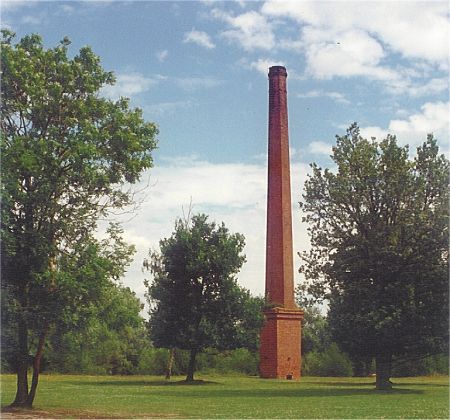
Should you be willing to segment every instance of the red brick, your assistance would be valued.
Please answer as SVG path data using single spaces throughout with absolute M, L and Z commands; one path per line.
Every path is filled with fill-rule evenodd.
M 265 324 L 261 331 L 260 362 L 260 376 L 271 378 L 285 378 L 289 376 L 295 379 L 300 378 L 301 355 L 300 357 L 301 323 L 303 313 L 296 305 L 294 295 L 291 198 L 287 98 L 286 82 L 287 74 L 285 67 L 275 66 L 269 69 L 269 104 L 268 155 L 268 191 L 267 214 L 266 263 L 266 278 L 265 289 L 266 301 L 272 309 L 265 311 Z

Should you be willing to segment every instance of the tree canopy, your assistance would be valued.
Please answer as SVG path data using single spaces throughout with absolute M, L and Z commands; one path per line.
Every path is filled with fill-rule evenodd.
M 111 374 L 131 374 L 137 371 L 140 357 L 143 351 L 149 348 L 145 325 L 145 321 L 140 314 L 143 304 L 129 288 L 110 282 L 104 289 L 100 297 L 87 305 L 86 310 L 90 312 L 84 318 L 82 323 L 78 323 L 69 329 L 59 324 L 51 331 L 48 342 L 52 350 L 45 358 L 46 368 L 55 371 L 69 373 L 75 372 Z
M 111 101 L 101 96 L 101 88 L 114 83 L 114 75 L 101 67 L 100 60 L 89 47 L 84 47 L 71 59 L 68 50 L 70 42 L 66 37 L 57 47 L 47 49 L 38 35 L 26 36 L 15 44 L 12 32 L 3 31 L 1 50 L 2 90 L 1 119 L 2 189 L 2 285 L 12 300 L 16 315 L 18 356 L 20 360 L 18 368 L 18 388 L 14 405 L 31 406 L 35 394 L 44 342 L 50 325 L 56 321 L 69 321 L 71 311 L 80 308 L 102 281 L 117 279 L 122 273 L 132 251 L 121 239 L 120 230 L 114 227 L 109 231 L 111 240 L 97 241 L 93 236 L 99 218 L 107 216 L 111 209 L 123 208 L 133 202 L 133 193 L 127 185 L 138 182 L 141 172 L 152 166 L 152 151 L 156 146 L 157 126 L 143 120 L 141 109 L 130 109 L 127 98 Z M 30 352 L 36 340 L 33 381 L 29 390 L 26 375 Z
M 358 126 L 354 124 L 348 130 L 346 135 L 338 137 L 331 157 L 336 165 L 336 170 L 322 169 L 313 163 L 312 172 L 305 184 L 303 208 L 313 248 L 302 256 L 305 262 L 303 270 L 309 282 L 305 288 L 314 296 L 329 299 L 329 322 L 335 339 L 345 351 L 355 356 L 376 358 L 377 388 L 389 388 L 392 357 L 414 356 L 445 351 L 448 341 L 448 206 L 449 162 L 439 151 L 436 140 L 430 134 L 413 159 L 409 159 L 409 149 L 398 145 L 395 136 L 390 135 L 380 142 L 361 138 Z
M 143 265 L 153 273 L 153 281 L 147 281 L 149 302 L 151 306 L 149 323 L 151 340 L 155 346 L 188 350 L 191 354 L 187 378 L 188 382 L 193 380 L 196 355 L 206 347 L 213 347 L 221 349 L 241 347 L 256 348 L 256 340 L 261 321 L 261 302 L 254 298 L 237 284 L 235 277 L 245 260 L 243 253 L 244 237 L 240 234 L 231 234 L 223 223 L 217 226 L 214 222 L 208 222 L 206 215 L 194 215 L 190 221 L 177 220 L 172 236 L 160 241 L 160 250 L 151 252 L 149 258 Z

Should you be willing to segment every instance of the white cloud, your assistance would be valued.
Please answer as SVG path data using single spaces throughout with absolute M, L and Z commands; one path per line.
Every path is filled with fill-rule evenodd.
M 83 5 L 94 7 L 108 7 L 114 4 L 114 3 L 118 3 L 117 0 L 80 0 Z M 124 2 L 121 6 L 125 6 L 129 4 L 128 2 Z
M 215 164 L 195 159 L 190 160 L 185 158 L 178 160 L 172 160 L 167 167 L 168 172 L 159 177 L 159 170 L 155 167 L 154 177 L 158 179 L 158 184 L 161 188 L 159 194 L 164 205 L 172 206 L 175 201 L 180 205 L 188 202 L 191 196 L 195 205 L 202 205 L 207 204 L 218 207 L 225 206 L 229 208 L 243 208 L 260 201 L 261 188 L 265 185 L 264 168 L 257 165 L 245 164 Z M 217 188 L 219 179 L 222 188 Z
M 209 35 L 205 32 L 192 29 L 191 31 L 184 34 L 183 43 L 187 43 L 191 42 L 208 49 L 212 49 L 215 48 L 215 44 L 212 41 Z
M 314 141 L 310 143 L 308 147 L 308 151 L 313 154 L 322 155 L 326 155 L 328 156 L 332 154 L 332 145 L 328 143 L 326 143 L 322 141 Z
M 70 14 L 74 12 L 75 10 L 76 9 L 72 6 L 68 4 L 63 4 L 59 6 L 61 11 L 66 14 Z
M 411 88 L 410 96 L 420 96 L 422 93 L 416 82 L 412 82 L 414 77 L 426 77 L 426 70 L 418 71 L 418 64 L 424 64 L 438 70 L 448 70 L 450 26 L 447 2 L 380 1 L 376 2 L 350 1 L 266 1 L 261 8 L 261 13 L 271 21 L 287 19 L 291 26 L 294 21 L 298 26 L 300 34 L 298 40 L 290 40 L 285 46 L 296 49 L 300 53 L 305 54 L 307 74 L 311 77 L 325 79 L 336 77 L 347 77 L 362 76 L 387 82 L 389 86 L 398 85 L 403 89 L 402 93 Z M 394 53 L 404 59 L 404 68 L 391 68 L 392 64 L 388 60 Z M 442 92 L 442 83 L 429 86 L 437 92 Z M 416 76 L 406 74 L 411 68 L 416 68 Z M 275 45 L 283 46 L 283 42 Z
M 396 135 L 403 144 L 408 143 L 412 145 L 419 145 L 425 140 L 427 134 L 432 133 L 441 141 L 448 144 L 449 138 L 449 126 L 450 104 L 442 102 L 431 103 L 427 101 L 421 108 L 421 112 L 410 115 L 407 119 L 399 120 L 392 120 L 389 125 L 389 131 Z
M 219 19 L 227 23 L 230 28 L 221 32 L 222 36 L 231 41 L 235 41 L 243 48 L 248 51 L 256 49 L 270 50 L 275 47 L 275 38 L 271 24 L 265 16 L 255 11 L 251 11 L 235 16 L 219 9 L 212 9 L 212 17 Z
M 363 138 L 367 139 L 376 138 L 377 141 L 380 141 L 386 138 L 386 137 L 389 133 L 389 131 L 385 129 L 375 126 L 368 126 L 366 127 L 361 127 L 360 130 L 360 134 Z
M 124 73 L 116 75 L 116 83 L 112 86 L 105 86 L 102 90 L 103 96 L 112 99 L 117 99 L 120 97 L 129 97 L 149 91 L 154 86 L 162 82 L 169 82 L 174 84 L 185 91 L 191 92 L 200 89 L 209 89 L 220 85 L 223 81 L 210 77 L 196 77 L 174 78 L 156 74 L 150 77 L 137 73 Z M 145 109 L 151 109 L 154 113 L 159 106 L 164 112 L 174 110 L 181 106 L 192 105 L 191 101 L 177 101 L 162 103 Z
M 267 77 L 269 69 L 272 66 L 278 65 L 285 66 L 285 63 L 282 61 L 266 58 L 260 58 L 259 60 L 253 61 L 249 63 L 245 60 L 241 61 L 241 64 L 245 67 L 252 69 L 254 69 L 263 74 Z
M 449 31 L 448 6 L 445 2 L 405 2 L 392 2 L 379 9 L 373 8 L 377 18 L 373 21 L 370 16 L 366 17 L 368 29 L 377 32 L 382 40 L 388 44 L 394 50 L 409 58 L 417 58 L 436 63 L 441 63 L 448 60 Z
M 439 63 L 448 60 L 448 4 L 444 2 L 428 2 L 398 1 L 359 2 L 355 1 L 337 2 L 312 1 L 292 2 L 267 1 L 262 8 L 262 12 L 269 16 L 276 17 L 288 17 L 302 23 L 322 30 L 326 29 L 335 34 L 345 32 L 357 28 L 377 37 L 391 49 L 409 58 L 418 58 Z
M 398 75 L 393 71 L 382 65 L 381 62 L 385 54 L 381 44 L 363 31 L 350 30 L 339 34 L 328 35 L 327 33 L 316 29 L 307 28 L 304 32 L 304 39 L 309 45 L 306 52 L 307 66 L 306 70 L 309 75 L 321 79 L 329 79 L 336 76 L 346 77 L 357 76 L 366 76 L 374 79 L 387 80 L 397 79 Z
M 45 20 L 47 16 L 45 14 L 41 13 L 40 14 L 30 15 L 26 15 L 21 18 L 21 23 L 27 25 L 32 25 L 34 26 L 42 24 L 44 20 Z
M 427 134 L 432 133 L 439 141 L 441 145 L 448 145 L 450 140 L 449 135 L 449 125 L 450 103 L 440 102 L 427 102 L 421 108 L 420 112 L 409 115 L 407 118 L 391 120 L 386 128 L 378 127 L 361 127 L 361 135 L 366 138 L 375 137 L 379 140 L 385 137 L 388 133 L 396 135 L 398 142 L 404 145 L 408 144 L 413 149 L 423 143 L 426 139 Z
M 219 86 L 223 81 L 210 77 L 188 77 L 186 78 L 180 78 L 174 79 L 175 83 L 181 88 L 186 91 L 194 91 L 200 89 L 207 89 Z
M 156 54 L 156 58 L 157 58 L 159 62 L 163 62 L 167 59 L 169 54 L 168 50 L 161 50 L 163 51 L 158 51 Z
M 153 78 L 146 77 L 139 73 L 131 73 L 127 74 L 120 74 L 116 75 L 116 81 L 115 85 L 111 86 L 105 86 L 102 90 L 102 94 L 106 97 L 112 99 L 117 99 L 120 97 L 128 97 L 148 91 L 152 86 L 158 83 L 161 78 L 157 76 Z
M 344 94 L 338 92 L 330 91 L 331 92 L 320 90 L 314 90 L 303 93 L 297 94 L 297 97 L 302 98 L 316 98 L 327 97 L 339 103 L 346 104 L 350 104 L 350 101 L 346 98 Z
M 3 0 L 0 4 L 0 6 L 1 12 L 5 12 L 14 10 L 19 8 L 23 6 L 29 6 L 31 5 L 29 1 L 27 0 Z
M 36 11 L 36 7 L 33 14 L 24 13 L 29 11 L 26 9 L 31 9 L 36 6 L 39 6 L 39 2 L 26 0 L 2 0 L 0 3 L 0 12 L 2 28 L 11 28 L 16 26 L 18 22 L 25 25 L 36 26 L 41 24 L 48 19 L 48 14 L 40 10 Z
M 149 105 L 145 105 L 143 108 L 146 114 L 152 117 L 164 115 L 171 115 L 180 110 L 192 108 L 196 104 L 190 100 L 180 100 L 178 101 L 166 102 L 162 102 Z
M 265 266 L 266 200 L 267 176 L 266 164 L 214 163 L 198 160 L 194 155 L 172 159 L 162 160 L 159 165 L 150 171 L 150 188 L 145 192 L 146 199 L 141 206 L 136 217 L 124 224 L 126 238 L 137 246 L 137 255 L 126 276 L 124 283 L 137 291 L 138 295 L 142 298 L 144 293 L 143 280 L 144 276 L 141 271 L 142 262 L 150 247 L 156 250 L 160 239 L 170 236 L 173 230 L 175 219 L 187 213 L 190 203 L 193 203 L 192 214 L 203 212 L 210 215 L 210 219 L 219 223 L 223 221 L 231 231 L 244 234 L 246 241 L 245 253 L 248 259 L 238 277 L 240 284 L 249 289 L 255 294 L 263 295 L 264 291 Z M 306 177 L 307 166 L 295 162 L 291 167 L 293 215 L 294 252 L 309 247 L 305 226 L 302 225 L 297 203 L 300 199 L 301 187 Z M 298 258 L 294 258 L 296 271 L 299 264 Z
M 245 8 L 246 8 L 248 2 L 245 0 L 234 0 L 234 2 L 240 6 L 240 7 L 244 9 Z
M 446 76 L 441 78 L 433 78 L 430 80 L 423 84 L 414 84 L 408 79 L 394 81 L 388 84 L 387 88 L 391 93 L 396 94 L 406 94 L 412 97 L 421 97 L 431 95 L 435 95 L 449 90 L 449 80 Z

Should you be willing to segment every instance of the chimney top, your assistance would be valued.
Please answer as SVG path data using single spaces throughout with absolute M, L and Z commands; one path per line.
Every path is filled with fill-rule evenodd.
M 269 68 L 269 77 L 272 76 L 279 75 L 287 77 L 287 72 L 285 67 L 283 66 L 273 66 Z

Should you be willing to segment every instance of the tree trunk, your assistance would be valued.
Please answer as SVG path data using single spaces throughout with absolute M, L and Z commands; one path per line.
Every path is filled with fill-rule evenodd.
M 376 390 L 392 390 L 392 384 L 390 380 L 391 375 L 392 363 L 392 355 L 381 355 L 376 357 Z
M 172 368 L 174 359 L 175 349 L 176 348 L 170 348 L 169 353 L 168 363 L 167 366 L 165 378 L 166 380 L 170 380 L 172 373 Z
M 40 336 L 36 353 L 33 363 L 33 373 L 31 386 L 29 394 L 27 400 L 27 406 L 32 407 L 34 400 L 38 383 L 42 356 L 44 350 L 44 346 L 49 326 L 47 322 Z
M 16 407 L 27 407 L 28 389 L 28 376 L 29 354 L 28 331 L 28 325 L 26 317 L 26 313 L 28 306 L 28 284 L 26 279 L 30 279 L 31 271 L 29 264 L 28 254 L 25 246 L 19 253 L 20 257 L 16 260 L 15 267 L 19 290 L 18 291 L 18 299 L 20 303 L 17 323 L 18 331 L 18 352 L 17 375 L 17 389 L 15 399 L 11 406 Z M 25 239 L 28 240 L 30 232 L 32 232 L 33 222 L 33 210 L 29 201 L 25 206 Z M 31 177 L 25 177 L 26 189 L 28 192 L 31 185 Z M 20 266 L 16 266 L 19 259 L 21 262 Z
M 187 375 L 186 380 L 186 382 L 192 382 L 194 381 L 195 361 L 197 353 L 197 349 L 191 349 L 190 354 L 190 358 L 189 362 Z
M 28 327 L 26 322 L 21 315 L 18 322 L 18 345 L 19 347 L 18 352 L 17 381 L 17 390 L 15 399 L 11 406 L 18 407 L 25 407 L 27 402 L 28 394 L 28 376 L 27 378 L 29 360 L 28 349 Z

